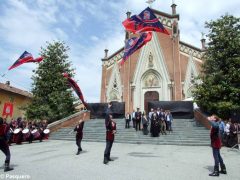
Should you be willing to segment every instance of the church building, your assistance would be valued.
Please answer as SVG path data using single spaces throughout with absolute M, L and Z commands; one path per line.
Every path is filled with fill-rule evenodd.
M 171 5 L 172 10 L 171 14 L 152 9 L 154 13 L 171 35 L 168 35 L 157 32 L 153 32 L 152 40 L 129 57 L 125 63 L 121 66 L 120 63 L 122 60 L 124 49 L 123 47 L 111 55 L 107 55 L 109 50 L 105 49 L 105 56 L 102 60 L 102 71 L 101 94 L 100 101 L 103 103 L 111 101 L 125 102 L 125 111 L 130 112 L 138 107 L 142 111 L 148 111 L 148 101 L 180 101 L 191 97 L 192 96 L 191 92 L 194 78 L 200 74 L 203 61 L 202 57 L 205 50 L 205 39 L 201 38 L 202 48 L 198 48 L 180 40 L 179 21 L 180 16 L 176 12 L 176 4 Z M 126 39 L 127 39 L 133 36 L 130 32 L 126 32 Z M 127 12 L 127 17 L 131 16 L 131 12 Z

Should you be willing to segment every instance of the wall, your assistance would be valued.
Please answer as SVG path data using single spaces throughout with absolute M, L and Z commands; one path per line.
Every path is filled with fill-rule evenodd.
M 66 127 L 70 127 L 75 126 L 80 119 L 89 120 L 90 120 L 90 111 L 81 111 L 63 119 L 56 121 L 48 125 L 48 127 L 52 133 L 53 132 L 56 131 L 61 128 Z M 84 116 L 85 113 L 85 118 Z
M 13 104 L 13 114 L 12 118 L 22 117 L 24 117 L 25 110 L 21 110 L 21 107 L 25 106 L 30 103 L 31 103 L 31 98 L 14 93 L 5 91 L 4 90 L 0 90 L 0 116 L 2 116 L 3 109 L 5 102 L 12 102 Z M 7 116 L 9 117 L 6 119 L 10 120 L 11 118 L 12 117 Z
M 211 127 L 211 126 L 207 119 L 207 116 L 204 114 L 198 109 L 194 110 L 194 116 L 195 120 L 199 122 L 201 124 L 208 129 L 212 128 Z

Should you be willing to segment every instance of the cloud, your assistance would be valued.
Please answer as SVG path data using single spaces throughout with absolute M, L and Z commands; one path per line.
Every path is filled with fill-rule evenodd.
M 78 82 L 82 90 L 86 100 L 89 102 L 99 102 L 100 98 L 101 78 L 101 68 L 102 62 L 101 60 L 104 56 L 104 49 L 107 48 L 109 49 L 109 53 L 113 53 L 122 47 L 123 47 L 124 43 L 124 34 L 122 34 L 121 29 L 120 31 L 116 31 L 113 33 L 108 34 L 106 38 L 102 38 L 97 41 L 98 42 L 89 47 L 82 48 L 82 50 L 80 51 L 76 51 L 71 46 L 71 59 L 73 63 L 76 68 L 76 73 L 75 78 Z

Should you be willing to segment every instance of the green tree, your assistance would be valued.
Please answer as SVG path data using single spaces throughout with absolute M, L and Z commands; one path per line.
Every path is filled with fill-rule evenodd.
M 202 74 L 200 77 L 203 83 L 196 85 L 196 90 L 193 92 L 195 100 L 202 110 L 209 113 L 215 113 L 223 118 L 227 118 L 232 110 L 240 109 L 240 19 L 230 15 L 226 15 L 214 21 L 207 22 L 206 26 L 209 30 L 209 34 L 207 35 L 209 42 L 207 50 L 204 57 L 205 61 L 202 67 Z
M 50 122 L 52 122 L 73 114 L 75 110 L 73 103 L 75 99 L 72 94 L 72 91 L 68 85 L 66 80 L 61 73 L 65 72 L 70 73 L 68 74 L 73 75 L 73 70 L 69 61 L 68 60 L 67 50 L 68 52 L 69 48 L 62 42 L 54 42 L 52 43 L 47 43 L 47 48 L 41 48 L 41 55 L 45 59 L 40 63 L 38 68 L 32 78 L 33 80 L 32 88 L 33 98 L 32 104 L 27 107 L 26 114 L 28 118 L 35 119 L 46 119 Z

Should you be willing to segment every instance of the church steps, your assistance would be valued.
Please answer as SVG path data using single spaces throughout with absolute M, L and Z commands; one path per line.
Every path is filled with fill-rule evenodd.
M 174 120 L 173 125 L 173 133 L 165 135 L 160 135 L 160 137 L 154 137 L 154 138 L 149 135 L 143 135 L 142 131 L 136 131 L 132 127 L 128 129 L 125 129 L 125 120 L 121 119 L 114 119 L 117 123 L 117 133 L 115 138 L 115 142 L 118 143 L 142 144 L 170 145 L 188 145 L 199 146 L 201 145 L 208 146 L 210 142 L 209 137 L 209 130 L 201 126 L 197 125 L 195 121 L 191 119 L 192 120 L 186 119 L 178 119 Z M 102 119 L 96 119 L 85 122 L 83 134 L 84 134 L 83 141 L 94 142 L 105 142 L 106 133 L 104 124 L 106 120 Z M 50 139 L 75 141 L 75 132 L 73 132 L 74 127 L 65 127 L 51 134 Z

